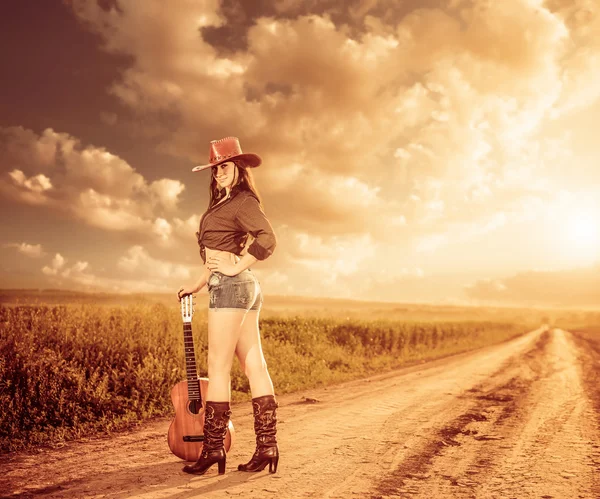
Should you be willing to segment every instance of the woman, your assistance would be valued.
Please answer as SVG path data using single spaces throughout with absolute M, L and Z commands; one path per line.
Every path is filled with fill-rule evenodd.
M 208 325 L 208 387 L 205 409 L 203 449 L 196 463 L 182 469 L 187 473 L 203 474 L 216 462 L 219 466 L 219 473 L 224 472 L 226 456 L 223 444 L 230 417 L 230 374 L 234 352 L 249 380 L 252 396 L 256 449 L 249 462 L 238 466 L 239 471 L 262 471 L 268 463 L 270 472 L 276 472 L 279 456 L 276 438 L 276 402 L 273 386 L 262 351 L 258 323 L 258 318 L 263 299 L 259 283 L 249 267 L 257 261 L 269 258 L 276 245 L 276 238 L 271 225 L 265 215 L 249 168 L 259 167 L 262 159 L 254 153 L 243 154 L 238 139 L 227 137 L 210 143 L 209 163 L 192 168 L 194 172 L 211 168 L 209 207 L 202 217 L 197 235 L 205 270 L 196 283 L 190 287 L 181 287 L 178 292 L 178 299 L 197 292 L 207 285 L 209 294 Z

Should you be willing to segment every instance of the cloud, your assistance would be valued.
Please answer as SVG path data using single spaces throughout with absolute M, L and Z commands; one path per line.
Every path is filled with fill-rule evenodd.
M 364 226 L 383 218 L 404 218 L 410 226 L 413 220 L 403 212 L 401 203 L 414 193 L 429 203 L 427 185 L 431 177 L 444 180 L 441 202 L 467 204 L 493 199 L 504 187 L 506 157 L 517 158 L 534 143 L 533 133 L 564 92 L 563 71 L 570 34 L 585 22 L 565 21 L 564 8 L 553 10 L 531 2 L 502 3 L 456 2 L 445 8 L 388 8 L 371 1 L 351 3 L 352 12 L 372 14 L 357 33 L 345 31 L 341 12 L 332 2 L 278 2 L 274 8 L 244 9 L 244 13 L 222 10 L 217 2 L 177 2 L 177 8 L 165 9 L 160 2 L 146 2 L 134 9 L 124 4 L 119 11 L 106 11 L 91 3 L 74 1 L 74 10 L 82 21 L 104 38 L 107 50 L 132 55 L 135 62 L 113 86 L 112 93 L 147 121 L 148 113 L 170 114 L 174 121 L 158 135 L 161 149 L 193 160 L 206 153 L 201 141 L 231 134 L 231 123 L 245 132 L 243 148 L 260 152 L 266 160 L 260 175 L 266 199 L 275 201 L 278 188 L 294 189 L 298 207 L 327 202 L 343 204 L 348 200 L 338 195 L 329 199 L 313 195 L 321 189 L 319 177 L 335 191 L 337 178 L 352 178 L 372 192 L 384 181 L 387 187 L 377 194 L 384 201 L 365 215 Z M 226 22 L 245 22 L 237 27 L 246 33 L 246 47 L 236 52 L 218 51 L 203 35 L 205 29 L 224 27 Z M 306 220 L 322 221 L 321 210 L 282 210 L 280 222 L 306 228 Z M 342 207 L 323 206 L 333 222 L 357 218 Z M 145 22 L 158 15 L 162 23 Z M 527 170 L 529 164 L 523 160 L 518 167 Z M 169 40 L 157 46 L 155 39 Z
M 183 240 L 193 240 L 195 243 L 196 241 L 194 233 L 199 230 L 200 215 L 194 214 L 184 220 L 180 218 L 176 217 L 173 218 L 173 231 Z
M 47 129 L 39 136 L 21 127 L 0 128 L 0 149 L 2 153 L 2 170 L 10 170 L 0 180 L 0 195 L 13 201 L 45 207 L 65 213 L 91 226 L 113 231 L 131 231 L 144 234 L 155 234 L 165 242 L 169 233 L 169 224 L 162 215 L 176 211 L 180 195 L 186 187 L 177 180 L 163 178 L 149 183 L 126 162 L 102 148 L 91 146 L 83 147 L 77 139 L 67 134 Z
M 8 174 L 17 185 L 26 189 L 34 193 L 41 193 L 52 188 L 52 183 L 51 185 L 50 179 L 43 174 L 39 174 L 31 178 L 27 178 L 21 170 L 14 170 Z
M 158 260 L 151 257 L 147 251 L 141 246 L 137 245 L 130 248 L 125 255 L 120 258 L 117 265 L 119 269 L 127 273 L 139 275 L 151 280 L 161 279 L 174 280 L 172 279 L 185 280 L 190 279 L 191 274 L 188 266 Z
M 190 280 L 192 272 L 199 273 L 198 266 L 188 266 L 175 264 L 151 257 L 147 251 L 142 246 L 132 246 L 117 262 L 118 271 L 114 276 L 106 275 L 105 271 L 95 272 L 89 262 L 78 260 L 72 265 L 67 265 L 67 260 L 60 253 L 56 253 L 50 264 L 42 268 L 42 272 L 53 286 L 64 287 L 81 290 L 127 293 L 140 292 L 169 292 L 182 283 Z
M 150 184 L 149 188 L 155 199 L 156 204 L 163 207 L 171 211 L 176 210 L 179 196 L 184 191 L 185 187 L 180 181 L 171 179 L 159 179 L 161 180 L 154 181 Z
M 76 279 L 85 275 L 84 272 L 89 266 L 88 262 L 78 261 L 72 267 L 68 268 L 61 272 L 61 276 L 66 277 L 71 277 Z
M 466 242 L 477 239 L 506 225 L 509 216 L 504 212 L 496 212 L 490 215 L 479 216 L 468 222 L 461 221 L 449 223 L 442 232 L 434 233 L 428 233 L 424 235 L 415 237 L 414 242 L 415 248 L 418 253 L 432 253 L 444 246 L 451 244 Z M 518 220 L 518 215 L 514 215 L 514 220 Z
M 54 257 L 50 266 L 44 266 L 41 271 L 46 275 L 50 276 L 54 276 L 58 274 L 64 266 L 66 261 L 62 255 L 57 252 Z
M 562 19 L 569 30 L 569 43 L 566 48 L 563 58 L 563 73 L 562 77 L 563 89 L 552 115 L 556 117 L 579 108 L 583 108 L 590 105 L 600 97 L 600 87 L 597 83 L 600 77 L 600 7 L 597 2 L 586 0 L 567 1 L 563 0 L 558 1 L 554 0 L 549 3 L 554 12 Z
M 485 279 L 476 281 L 465 288 L 466 294 L 471 298 L 482 302 L 506 304 L 550 306 L 564 307 L 579 306 L 597 306 L 600 302 L 600 265 L 560 271 L 535 271 L 521 272 L 503 279 Z
M 8 175 L 12 180 L 14 186 L 20 191 L 20 200 L 28 204 L 35 205 L 41 205 L 46 204 L 47 196 L 44 192 L 52 189 L 52 184 L 49 178 L 43 174 L 39 174 L 28 178 L 26 176 L 21 170 L 16 169 L 8 173 Z M 8 191 L 10 188 L 4 184 L 0 184 L 0 189 Z
M 42 245 L 40 244 L 33 245 L 28 243 L 23 242 L 21 243 L 8 243 L 4 244 L 4 248 L 16 248 L 18 252 L 23 254 L 29 257 L 35 258 L 39 258 L 45 255 L 45 253 L 42 248 Z
M 298 265 L 312 271 L 320 271 L 333 279 L 338 275 L 346 275 L 355 274 L 358 270 L 362 261 L 374 256 L 375 252 L 375 243 L 369 235 L 353 236 L 335 236 L 328 238 L 323 238 L 319 236 L 312 236 L 307 233 L 296 232 L 293 247 L 289 253 L 291 260 Z
M 162 241 L 166 243 L 168 242 L 173 231 L 171 224 L 163 218 L 157 218 L 154 222 L 152 229 L 152 232 L 158 236 Z
M 263 184 L 267 186 L 268 203 L 265 208 L 267 215 L 275 214 L 275 220 L 300 230 L 310 231 L 314 235 L 325 236 L 333 234 L 371 233 L 384 235 L 391 226 L 399 226 L 407 224 L 400 210 L 399 202 L 394 199 L 384 200 L 380 194 L 381 187 L 363 181 L 355 176 L 338 174 L 293 166 L 289 168 L 283 167 L 279 170 L 267 171 L 263 176 Z M 277 207 L 276 212 L 270 207 Z M 295 193 L 292 197 L 290 191 Z

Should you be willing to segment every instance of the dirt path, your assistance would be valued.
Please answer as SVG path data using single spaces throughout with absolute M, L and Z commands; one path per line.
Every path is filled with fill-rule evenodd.
M 581 363 L 597 366 L 600 359 L 579 348 L 568 331 L 539 329 L 506 343 L 368 379 L 279 398 L 279 436 L 281 457 L 277 474 L 236 472 L 237 463 L 246 461 L 254 449 L 250 404 L 233 406 L 237 440 L 228 457 L 226 475 L 218 476 L 216 468 L 199 477 L 181 473 L 182 462 L 170 454 L 165 440 L 169 420 L 158 421 L 138 431 L 108 439 L 74 443 L 36 456 L 20 455 L 2 465 L 0 492 L 12 497 L 142 498 L 146 499 L 206 497 L 281 498 L 319 497 L 332 498 L 362 497 L 461 498 L 600 498 L 600 443 L 597 413 L 583 382 Z M 312 404 L 305 397 L 318 400 Z

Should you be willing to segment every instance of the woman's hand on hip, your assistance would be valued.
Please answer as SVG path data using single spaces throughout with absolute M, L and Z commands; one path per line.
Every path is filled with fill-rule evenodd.
M 211 257 L 207 260 L 206 265 L 212 272 L 216 271 L 228 276 L 234 276 L 238 274 L 239 270 L 237 266 L 229 260 L 229 258 L 225 256 L 221 256 L 217 255 Z

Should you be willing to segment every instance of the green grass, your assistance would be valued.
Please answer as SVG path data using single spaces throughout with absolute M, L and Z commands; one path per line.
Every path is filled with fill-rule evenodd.
M 150 417 L 172 414 L 170 391 L 173 385 L 185 378 L 181 316 L 176 304 L 147 303 L 116 307 L 87 304 L 50 306 L 22 306 L 0 307 L 0 423 L 0 449 L 5 452 L 121 429 Z M 431 359 L 502 341 L 526 331 L 527 325 L 510 322 L 471 321 L 449 322 L 378 320 L 368 321 L 355 319 L 267 315 L 260 323 L 264 351 L 277 394 L 329 384 L 395 368 L 418 360 Z M 193 328 L 199 374 L 206 374 L 206 310 L 194 315 Z M 232 400 L 237 401 L 250 399 L 248 382 L 235 361 L 232 373 Z

